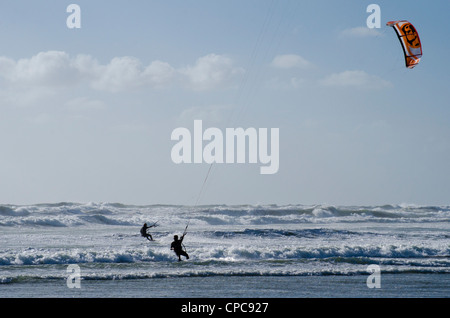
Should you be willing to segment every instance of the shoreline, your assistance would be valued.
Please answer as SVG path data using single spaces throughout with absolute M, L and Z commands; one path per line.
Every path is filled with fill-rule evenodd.
M 6 284 L 0 284 L 0 298 L 446 298 L 450 297 L 450 274 L 443 274 L 404 273 L 400 274 L 382 274 L 380 288 L 368 288 L 367 283 L 367 275 L 358 275 L 344 276 L 340 275 L 308 276 L 232 276 L 180 277 L 120 280 L 82 280 L 79 288 L 68 288 L 66 280 L 45 280 L 37 282 L 29 282 Z

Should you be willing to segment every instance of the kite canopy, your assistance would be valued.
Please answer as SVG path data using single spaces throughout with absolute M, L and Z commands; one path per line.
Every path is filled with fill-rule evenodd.
M 405 57 L 406 67 L 410 69 L 414 68 L 419 62 L 422 55 L 422 47 L 420 39 L 418 33 L 413 25 L 409 22 L 405 20 L 401 20 L 399 21 L 393 21 L 387 22 L 387 26 L 393 27 L 399 39 L 403 49 Z

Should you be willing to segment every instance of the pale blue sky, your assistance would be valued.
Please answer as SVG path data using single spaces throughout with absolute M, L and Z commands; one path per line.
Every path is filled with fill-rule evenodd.
M 280 169 L 276 175 L 260 175 L 259 164 L 215 164 L 198 203 L 251 204 L 401 204 L 450 204 L 450 117 L 448 17 L 450 1 L 301 1 L 297 0 L 181 1 L 26 1 L 2 2 L 0 9 L 0 202 L 18 204 L 66 201 L 100 201 L 139 204 L 195 204 L 208 168 L 207 164 L 175 165 L 170 158 L 172 129 L 183 126 L 192 129 L 194 119 L 202 119 L 205 127 L 280 128 Z M 414 70 L 405 69 L 402 50 L 393 30 L 384 26 L 388 20 L 408 19 L 416 26 L 422 40 L 424 57 Z M 368 32 L 366 7 L 373 2 L 380 5 L 382 28 Z M 66 8 L 71 2 L 81 6 L 81 29 L 68 29 Z

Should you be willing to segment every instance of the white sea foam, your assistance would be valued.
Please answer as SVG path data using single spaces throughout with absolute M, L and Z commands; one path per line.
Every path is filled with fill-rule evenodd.
M 0 283 L 13 283 L 32 280 L 60 279 L 68 275 L 65 270 L 68 264 L 77 264 L 81 267 L 83 279 L 122 279 L 163 277 L 229 275 L 349 275 L 367 273 L 366 269 L 369 264 L 379 264 L 383 271 L 393 273 L 415 272 L 426 273 L 450 273 L 450 207 L 400 205 L 340 207 L 323 205 L 255 206 L 248 205 L 232 206 L 204 206 L 196 207 L 161 205 L 138 206 L 115 203 L 61 203 L 22 206 L 0 205 L 0 228 L 2 239 L 0 250 Z M 189 228 L 184 243 L 190 256 L 189 261 L 179 263 L 169 247 L 174 234 L 180 235 L 189 221 Z M 158 221 L 158 226 L 150 231 L 156 241 L 150 242 L 140 236 L 139 230 L 144 222 L 152 223 Z

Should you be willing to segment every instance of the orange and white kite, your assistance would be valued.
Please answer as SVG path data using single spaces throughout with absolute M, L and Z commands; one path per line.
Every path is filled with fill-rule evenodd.
M 419 62 L 422 55 L 422 47 L 420 39 L 418 33 L 413 25 L 409 22 L 405 20 L 398 21 L 393 21 L 387 22 L 387 26 L 393 27 L 399 39 L 402 46 L 404 52 L 405 58 L 406 67 L 410 69 L 414 68 Z

